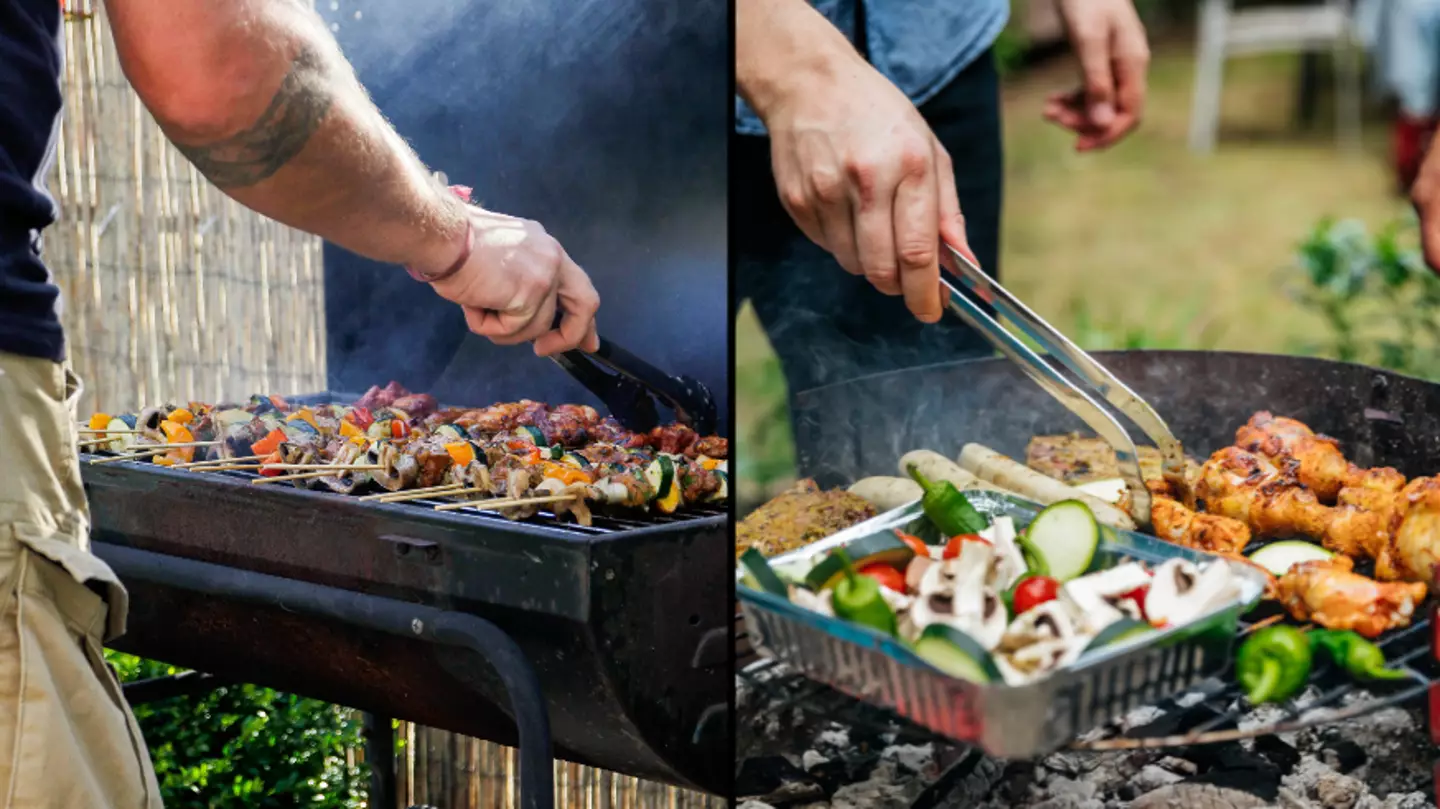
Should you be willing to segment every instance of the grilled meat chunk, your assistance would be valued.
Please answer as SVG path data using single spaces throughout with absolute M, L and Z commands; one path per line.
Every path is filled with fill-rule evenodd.
M 1072 434 L 1062 435 L 1034 436 L 1027 445 L 1026 465 L 1035 470 L 1067 483 L 1076 484 L 1121 477 L 1113 448 L 1103 439 Z M 1147 481 L 1163 479 L 1163 460 L 1157 448 L 1139 445 L 1137 458 L 1142 475 Z M 1194 459 L 1186 457 L 1191 481 L 1198 475 L 1199 465 Z
M 1338 440 L 1318 434 L 1302 422 L 1261 411 L 1254 414 L 1246 424 L 1236 431 L 1235 446 L 1266 458 L 1278 467 L 1285 468 L 1293 463 L 1299 482 L 1313 491 L 1320 503 L 1333 504 L 1344 487 L 1387 488 L 1394 492 L 1404 485 L 1404 478 L 1398 471 L 1391 468 L 1364 469 L 1349 462 L 1340 450 Z
M 1295 620 L 1310 621 L 1329 629 L 1352 630 L 1368 638 L 1376 637 L 1386 630 L 1408 625 L 1418 605 L 1424 600 L 1427 588 L 1423 583 L 1380 583 L 1352 571 L 1354 561 L 1342 556 L 1330 560 L 1306 562 L 1293 567 L 1278 580 L 1277 589 L 1280 602 Z
M 736 538 L 736 557 L 752 546 L 767 556 L 773 556 L 817 541 L 874 516 L 876 512 L 868 502 L 858 496 L 843 490 L 822 491 L 813 480 L 805 479 L 754 511 L 738 524 Z

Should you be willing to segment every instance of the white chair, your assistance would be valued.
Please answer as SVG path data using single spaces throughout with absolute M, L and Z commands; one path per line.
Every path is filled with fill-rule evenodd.
M 1189 139 L 1190 149 L 1199 152 L 1214 151 L 1218 132 L 1225 61 L 1233 57 L 1278 52 L 1302 52 L 1331 51 L 1335 60 L 1337 129 L 1343 145 L 1357 147 L 1360 137 L 1363 64 L 1353 28 L 1348 0 L 1322 0 L 1311 5 L 1291 6 L 1234 7 L 1233 0 L 1201 0 L 1192 116 Z

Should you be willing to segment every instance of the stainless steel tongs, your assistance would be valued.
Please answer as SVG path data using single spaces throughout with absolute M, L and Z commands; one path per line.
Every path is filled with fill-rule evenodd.
M 1155 443 L 1162 455 L 1164 476 L 1185 504 L 1194 503 L 1189 491 L 1183 447 L 1153 407 L 1080 348 L 1026 306 L 967 257 L 947 244 L 945 248 L 953 259 L 962 287 L 990 305 L 1117 409 L 1125 414 Z M 1151 515 L 1152 499 L 1139 470 L 1137 448 L 1127 431 L 1113 415 L 1003 326 L 981 306 L 968 298 L 942 271 L 941 283 L 949 294 L 948 307 L 1024 371 L 1038 385 L 1084 421 L 1114 448 L 1130 497 L 1132 516 L 1140 527 L 1153 531 Z

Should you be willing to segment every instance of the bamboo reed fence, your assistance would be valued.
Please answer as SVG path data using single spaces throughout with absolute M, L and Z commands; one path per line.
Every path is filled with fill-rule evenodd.
M 67 104 L 56 162 L 48 181 L 61 210 L 61 221 L 46 233 L 44 254 L 63 291 L 70 360 L 87 386 L 79 411 L 124 411 L 166 402 L 238 400 L 257 392 L 312 392 L 326 388 L 325 330 L 321 241 L 243 209 L 206 182 L 165 139 L 122 75 L 104 15 L 96 0 L 59 0 L 66 9 L 64 91 Z M 441 809 L 508 809 L 515 806 L 515 750 L 436 729 L 400 723 L 399 806 L 432 805 Z M 720 800 L 604 771 L 556 763 L 557 807 L 570 809 L 719 809 Z

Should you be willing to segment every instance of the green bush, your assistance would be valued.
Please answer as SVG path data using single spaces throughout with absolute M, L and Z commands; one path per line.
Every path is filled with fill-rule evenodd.
M 359 720 L 340 707 L 251 685 L 233 685 L 194 697 L 180 697 L 134 707 L 136 716 L 150 751 L 167 809 L 252 809 L 256 807 L 312 807 L 316 809 L 358 809 L 366 805 L 364 768 L 346 765 L 346 749 L 360 745 Z M 182 670 L 162 663 L 106 651 L 122 680 L 128 682 L 177 673 Z
M 1289 291 L 1293 298 L 1319 315 L 1328 331 L 1321 339 L 1306 341 L 1296 346 L 1300 352 L 1367 364 L 1427 378 L 1440 378 L 1440 278 L 1425 265 L 1419 249 L 1414 218 L 1397 222 L 1372 235 L 1363 223 L 1355 220 L 1322 221 L 1299 246 L 1290 279 Z

